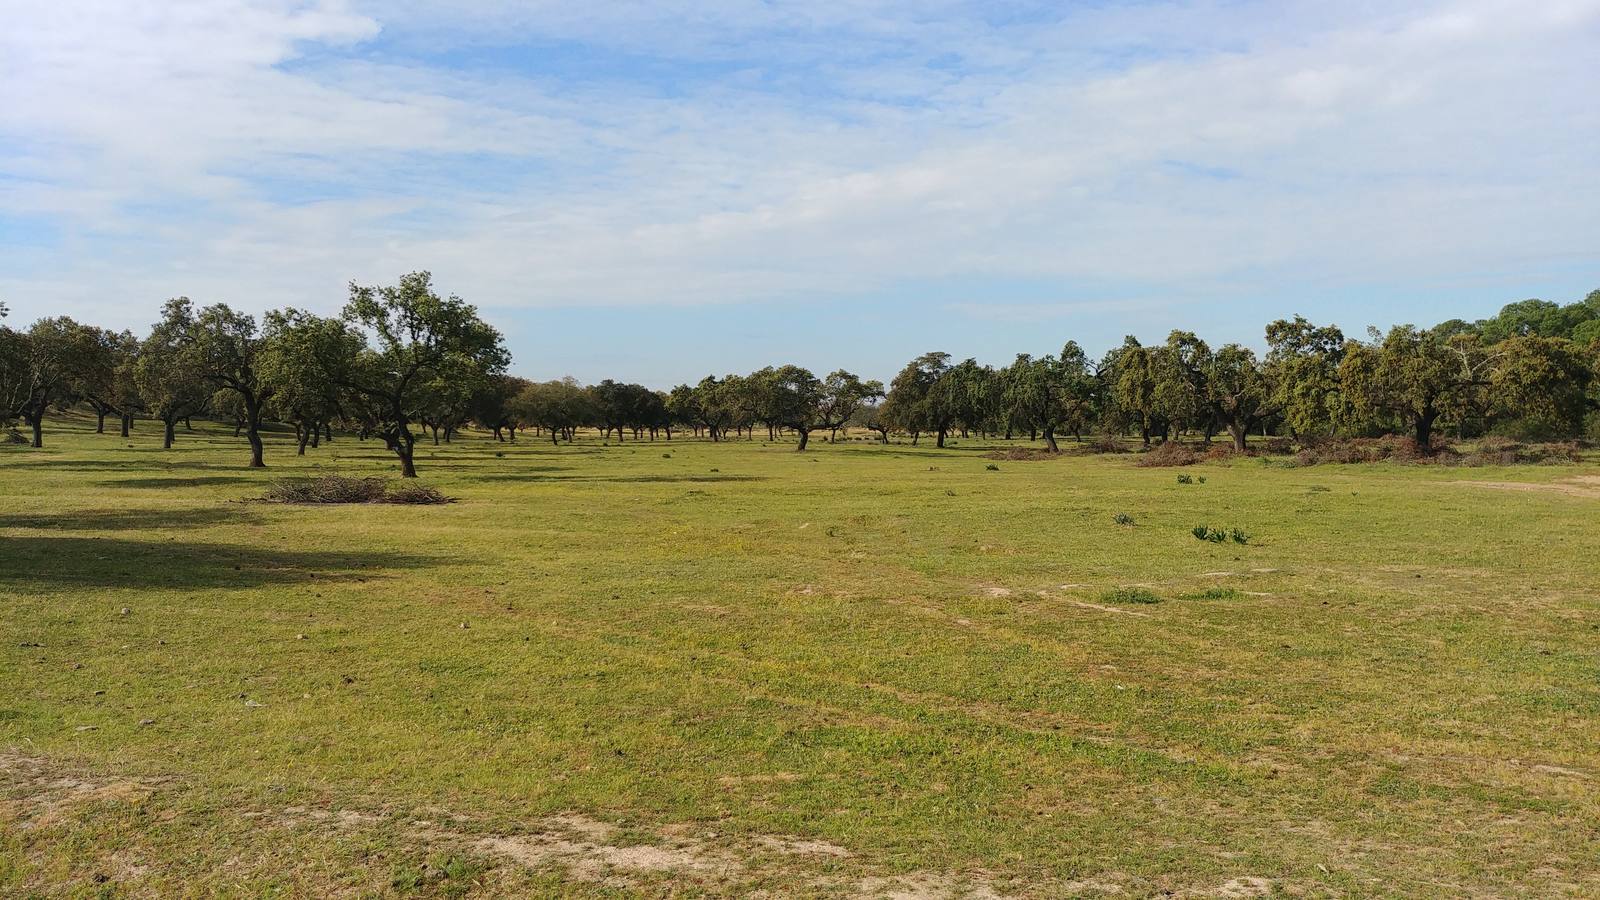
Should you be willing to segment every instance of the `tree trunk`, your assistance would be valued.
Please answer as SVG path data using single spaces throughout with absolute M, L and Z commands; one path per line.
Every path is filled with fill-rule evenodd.
M 247 438 L 250 444 L 251 454 L 250 468 L 264 468 L 264 448 L 257 424 L 253 421 L 249 426 L 247 432 Z
M 132 417 L 131 414 L 125 413 L 120 416 L 120 437 L 125 438 L 130 437 Z
M 1233 440 L 1234 449 L 1238 452 L 1242 453 L 1247 450 L 1247 437 L 1248 431 L 1247 426 L 1230 424 L 1227 429 Z
M 96 434 L 103 434 L 105 429 L 105 424 L 106 412 L 101 410 L 96 410 L 97 416 L 97 425 Z
M 164 419 L 164 438 L 163 449 L 171 449 L 174 441 L 176 420 L 175 418 Z
M 1043 436 L 1049 452 L 1054 453 L 1058 452 L 1059 450 L 1053 427 L 1048 427 L 1043 430 Z
M 310 437 L 310 429 L 297 425 L 298 442 L 297 453 L 298 456 L 304 456 Z
M 402 429 L 391 443 L 392 448 L 399 458 L 402 466 L 402 478 L 415 478 L 417 475 L 414 464 L 414 438 L 407 429 Z
M 808 443 L 810 429 L 796 429 L 799 436 L 799 441 L 797 447 L 797 452 L 802 452 L 806 450 Z
M 1437 417 L 1437 411 L 1429 410 L 1415 419 L 1415 438 L 1419 451 L 1426 453 L 1430 452 L 1431 444 L 1431 437 L 1434 423 Z
M 936 448 L 945 448 L 946 430 L 947 429 L 941 428 L 937 430 Z
M 34 448 L 42 448 L 42 411 L 35 415 L 27 416 L 32 432 L 32 441 L 31 446 Z

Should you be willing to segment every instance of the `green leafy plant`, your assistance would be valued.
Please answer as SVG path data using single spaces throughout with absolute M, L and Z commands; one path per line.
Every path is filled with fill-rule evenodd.
M 1120 526 L 1127 526 L 1131 527 L 1136 525 L 1134 518 L 1128 514 L 1119 512 L 1113 516 L 1113 522 Z
M 1190 600 L 1227 600 L 1236 599 L 1243 595 L 1237 589 L 1225 587 L 1213 587 L 1204 590 L 1183 595 L 1183 599 Z
M 1155 604 L 1161 602 L 1161 598 L 1153 592 L 1147 589 L 1138 587 L 1121 587 L 1105 591 L 1101 596 L 1101 602 L 1123 604 Z

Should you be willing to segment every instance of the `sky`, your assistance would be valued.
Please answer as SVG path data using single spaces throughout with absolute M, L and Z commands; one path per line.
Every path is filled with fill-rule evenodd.
M 355 282 L 374 285 L 423 268 L 503 331 L 521 376 L 636 380 L 656 387 L 786 362 L 883 378 L 929 349 L 1003 365 L 1019 352 L 1054 353 L 1070 338 L 1096 355 L 1131 333 L 1150 343 L 1181 326 L 1213 342 L 1260 346 L 1265 322 L 1298 313 L 1360 335 L 1367 326 L 1481 317 L 1527 296 L 1571 303 L 1600 284 L 1600 0 L 965 2 L 958 0 L 454 0 L 0 0 L 0 293 L 14 326 L 48 314 L 143 331 L 170 295 L 257 312 L 286 305 L 332 314 Z

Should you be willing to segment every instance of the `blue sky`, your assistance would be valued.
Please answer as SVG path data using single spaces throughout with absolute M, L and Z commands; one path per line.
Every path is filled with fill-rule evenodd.
M 976 3 L 953 0 L 618 2 L 183 0 L 0 0 L 9 27 L 0 36 L 0 293 L 17 320 L 62 313 L 118 327 L 145 328 L 168 295 L 259 310 L 288 305 L 335 311 L 349 281 L 380 282 L 423 267 L 505 330 L 520 375 L 630 378 L 656 386 L 783 361 L 886 378 L 910 357 L 933 348 L 998 364 L 1075 339 L 1096 354 L 1129 333 L 1158 341 L 1174 326 L 1258 346 L 1265 321 L 1296 312 L 1346 328 L 1482 316 L 1517 298 L 1576 300 L 1600 284 L 1600 0 L 1373 2 Z

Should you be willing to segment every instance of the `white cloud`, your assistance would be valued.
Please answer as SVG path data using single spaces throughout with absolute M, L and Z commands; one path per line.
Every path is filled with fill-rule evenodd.
M 1004 22 L 967 3 L 341 3 L 231 0 L 217 3 L 18 3 L 0 40 L 0 148 L 0 210 L 57 228 L 60 242 L 0 250 L 0 290 L 21 317 L 65 308 L 136 326 L 170 293 L 254 306 L 338 304 L 345 280 L 385 280 L 411 268 L 432 267 L 442 285 L 486 306 L 726 303 L 882 290 L 909 280 L 957 277 L 1130 284 L 1119 296 L 1214 294 L 1228 284 L 1291 285 L 1343 278 L 1411 280 L 1560 259 L 1592 260 L 1600 221 L 1600 104 L 1593 99 L 1600 2 L 1440 2 L 1401 12 L 1386 4 L 1140 4 Z M 590 54 L 605 63 L 573 75 L 559 64 L 457 64 L 496 46 L 529 55 Z M 996 296 L 996 319 L 1038 316 L 1039 308 Z

